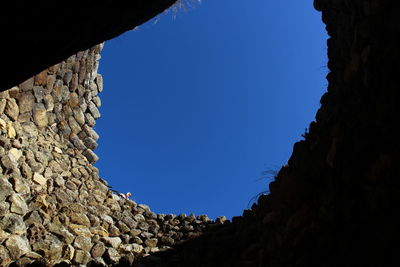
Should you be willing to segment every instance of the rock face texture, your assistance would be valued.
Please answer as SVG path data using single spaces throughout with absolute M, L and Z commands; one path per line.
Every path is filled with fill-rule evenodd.
M 60 263 L 81 264 L 96 263 L 100 265 L 114 264 L 122 260 L 132 263 L 135 258 L 165 249 L 180 242 L 197 236 L 210 226 L 223 225 L 224 219 L 213 222 L 205 216 L 167 215 L 153 213 L 146 205 L 140 205 L 110 190 L 106 182 L 99 177 L 97 169 L 91 165 L 99 158 L 93 151 L 97 146 L 98 134 L 92 129 L 100 115 L 100 101 L 98 96 L 103 87 L 101 75 L 97 74 L 99 55 L 102 45 L 98 45 L 90 49 L 80 52 L 57 64 L 52 66 L 18 85 L 0 94 L 0 267 L 14 262 L 22 266 L 37 260 L 49 265 Z
M 329 83 L 328 90 L 321 98 L 321 106 L 303 141 L 297 142 L 287 166 L 282 167 L 274 182 L 269 185 L 270 194 L 259 198 L 258 203 L 231 224 L 190 241 L 172 251 L 159 253 L 161 266 L 348 266 L 396 266 L 400 264 L 397 241 L 400 237 L 400 179 L 400 143 L 398 127 L 400 106 L 397 102 L 400 96 L 399 84 L 397 80 L 400 75 L 400 25 L 399 21 L 400 5 L 398 1 L 376 1 L 316 0 L 313 5 L 322 12 L 322 17 L 329 35 L 328 44 L 329 67 L 330 73 L 326 76 Z
M 16 78 L 10 89 L 0 94 L 0 267 L 13 263 L 24 265 L 34 261 L 49 265 L 58 263 L 110 265 L 114 264 L 144 266 L 398 266 L 398 248 L 400 217 L 400 145 L 398 121 L 400 92 L 398 83 L 400 55 L 400 3 L 396 1 L 361 0 L 314 0 L 314 7 L 320 11 L 330 37 L 328 41 L 328 92 L 321 97 L 321 106 L 304 139 L 295 144 L 292 156 L 270 185 L 270 194 L 261 196 L 251 209 L 229 222 L 222 217 L 213 222 L 205 216 L 167 215 L 155 214 L 145 205 L 140 205 L 113 192 L 92 165 L 98 158 L 94 152 L 98 136 L 93 129 L 96 119 L 100 117 L 98 95 L 102 90 L 102 77 L 96 73 L 101 44 L 71 55 L 45 70 L 40 69 L 34 77 L 20 81 Z M 136 12 L 135 21 L 141 21 L 148 12 Z

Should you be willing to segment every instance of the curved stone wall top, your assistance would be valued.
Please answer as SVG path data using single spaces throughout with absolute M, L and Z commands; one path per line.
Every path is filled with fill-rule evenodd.
M 0 266 L 5 266 L 13 262 L 22 265 L 35 261 L 41 261 L 51 265 L 62 261 L 73 264 L 85 264 L 92 262 L 102 265 L 114 264 L 123 259 L 131 263 L 136 257 L 140 257 L 149 253 L 167 249 L 171 246 L 199 235 L 210 225 L 217 225 L 205 216 L 167 215 L 153 213 L 146 205 L 139 205 L 128 199 L 128 195 L 111 190 L 103 179 L 99 178 L 98 170 L 92 165 L 98 158 L 93 151 L 97 146 L 98 134 L 92 129 L 100 115 L 99 108 L 102 104 L 98 95 L 103 88 L 101 75 L 97 74 L 99 55 L 102 45 L 98 45 L 88 50 L 80 52 L 45 70 L 15 87 L 0 94 Z M 222 225 L 226 219 L 220 218 L 217 223 Z

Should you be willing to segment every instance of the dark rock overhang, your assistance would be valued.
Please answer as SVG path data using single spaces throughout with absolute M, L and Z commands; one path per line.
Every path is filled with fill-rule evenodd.
M 0 17 L 1 33 L 2 37 L 1 46 L 1 60 L 0 91 L 6 90 L 20 83 L 38 73 L 44 69 L 63 60 L 79 51 L 88 49 L 97 44 L 115 37 L 138 26 L 162 12 L 176 2 L 176 0 L 142 0 L 120 1 L 116 0 L 94 1 L 85 0 L 55 1 L 43 0 L 39 1 L 10 1 L 0 9 Z

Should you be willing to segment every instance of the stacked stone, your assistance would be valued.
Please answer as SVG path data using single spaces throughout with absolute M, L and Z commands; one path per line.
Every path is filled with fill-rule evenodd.
M 99 108 L 101 103 L 98 93 L 102 91 L 102 76 L 97 74 L 99 55 L 102 46 L 98 45 L 92 49 L 81 52 L 27 80 L 18 86 L 0 94 L 0 105 L 1 123 L 10 124 L 10 130 L 14 124 L 42 129 L 47 128 L 57 134 L 61 138 L 66 139 L 68 145 L 80 151 L 92 163 L 99 160 L 93 151 L 97 146 L 98 135 L 93 129 L 95 122 L 100 116 Z M 7 134 L 12 137 L 12 131 Z
M 23 83 L 0 94 L 0 266 L 5 266 L 13 262 L 22 265 L 35 261 L 43 261 L 50 265 L 64 261 L 73 264 L 86 264 L 93 262 L 104 265 L 115 264 L 123 258 L 132 263 L 135 258 L 166 249 L 185 240 L 199 236 L 208 226 L 224 223 L 223 217 L 215 223 L 205 216 L 167 215 L 153 213 L 146 205 L 139 205 L 132 201 L 115 194 L 99 176 L 97 168 L 92 165 L 98 158 L 93 151 L 97 146 L 98 136 L 94 130 L 95 120 L 100 117 L 99 108 L 101 104 L 98 93 L 102 91 L 102 79 L 97 70 L 101 44 L 91 49 L 79 53 L 31 78 Z

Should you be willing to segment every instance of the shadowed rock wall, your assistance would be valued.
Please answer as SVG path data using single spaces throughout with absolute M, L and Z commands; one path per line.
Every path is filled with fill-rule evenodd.
M 77 264 L 92 262 L 112 264 L 120 260 L 146 266 L 398 266 L 397 248 L 400 235 L 400 180 L 400 144 L 398 127 L 399 97 L 400 57 L 399 53 L 400 37 L 400 5 L 397 1 L 359 0 L 315 0 L 314 5 L 320 11 L 328 33 L 328 89 L 321 99 L 321 106 L 303 141 L 295 143 L 292 156 L 270 185 L 270 195 L 261 196 L 255 205 L 230 223 L 221 218 L 212 223 L 205 217 L 162 215 L 153 214 L 145 205 L 140 205 L 113 194 L 91 164 L 97 159 L 92 151 L 95 146 L 96 135 L 90 134 L 100 102 L 96 95 L 101 89 L 101 78 L 95 72 L 99 46 L 78 54 L 51 68 L 1 95 L 1 146 L 0 150 L 2 175 L 0 181 L 0 264 L 6 265 L 14 260 L 21 264 L 35 260 L 45 259 L 49 264 L 64 260 Z M 74 99 L 86 102 L 86 106 L 78 104 L 85 120 L 79 120 L 74 112 Z M 85 75 L 80 75 L 82 61 L 86 63 Z M 78 77 L 77 88 L 73 81 L 74 77 Z M 88 136 L 94 140 L 85 141 Z
M 269 186 L 271 194 L 259 198 L 258 203 L 231 224 L 178 247 L 174 250 L 158 254 L 162 259 L 160 266 L 338 266 L 395 266 L 399 265 L 397 241 L 400 237 L 400 179 L 400 143 L 398 125 L 400 112 L 398 102 L 400 95 L 398 80 L 400 76 L 400 25 L 399 21 L 400 9 L 398 1 L 316 0 L 313 5 L 320 10 L 329 35 L 328 44 L 328 89 L 321 99 L 321 106 L 316 115 L 316 121 L 311 123 L 305 139 L 296 143 L 287 165 L 282 168 L 274 181 Z

